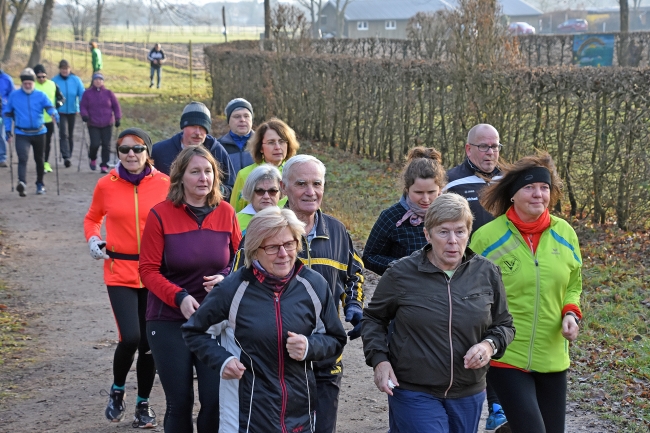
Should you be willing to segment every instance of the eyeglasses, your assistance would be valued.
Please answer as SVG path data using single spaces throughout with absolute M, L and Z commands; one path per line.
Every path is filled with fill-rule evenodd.
M 142 153 L 143 152 L 147 149 L 146 146 L 142 145 L 129 146 L 127 145 L 121 145 L 118 147 L 118 151 L 123 154 L 128 154 L 131 150 L 136 154 Z
M 263 144 L 268 145 L 272 147 L 274 147 L 277 145 L 278 145 L 282 146 L 287 144 L 287 141 L 282 139 L 280 139 L 276 141 L 274 140 L 267 141 L 262 143 Z
M 254 191 L 256 195 L 260 196 L 260 197 L 264 196 L 267 192 L 270 197 L 275 197 L 279 191 L 280 190 L 276 188 L 266 189 L 260 188 L 256 188 Z
M 260 246 L 259 249 L 263 249 L 267 255 L 275 255 L 279 253 L 280 247 L 283 247 L 286 252 L 288 252 L 296 250 L 298 242 L 297 240 L 293 240 L 280 245 L 274 245 Z
M 39 79 L 44 79 L 48 76 L 46 75 L 37 75 L 36 77 Z
M 480 152 L 486 152 L 489 150 L 493 150 L 491 151 L 498 152 L 502 150 L 503 145 L 499 143 L 499 144 L 492 145 L 484 144 L 474 144 L 468 143 L 472 146 L 473 146 L 477 147 Z

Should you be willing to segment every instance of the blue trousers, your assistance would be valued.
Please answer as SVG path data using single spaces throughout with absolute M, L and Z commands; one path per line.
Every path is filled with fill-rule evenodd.
M 392 396 L 388 396 L 389 408 L 389 433 L 476 433 L 480 419 L 483 403 L 485 399 L 485 390 L 469 397 L 453 399 L 438 398 L 426 393 L 412 391 L 395 388 Z

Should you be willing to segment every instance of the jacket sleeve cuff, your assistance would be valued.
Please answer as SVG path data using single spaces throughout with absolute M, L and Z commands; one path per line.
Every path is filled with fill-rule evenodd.
M 189 293 L 185 290 L 183 289 L 175 294 L 175 303 L 178 308 L 180 308 L 180 306 L 185 297 L 189 296 Z
M 305 350 L 304 355 L 300 360 L 300 361 L 304 361 L 308 356 L 309 350 L 309 339 L 305 336 L 303 334 L 303 336 L 305 340 L 306 346 Z
M 582 317 L 582 313 L 578 305 L 572 304 L 566 304 L 563 309 L 561 316 L 563 317 L 569 312 L 573 312 L 581 321 Z
M 387 354 L 388 353 L 381 352 L 374 354 L 371 359 L 371 364 L 373 369 L 380 363 L 385 361 L 389 361 Z

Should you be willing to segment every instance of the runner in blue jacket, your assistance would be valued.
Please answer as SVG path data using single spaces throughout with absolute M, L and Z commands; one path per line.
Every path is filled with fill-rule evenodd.
M 21 88 L 16 90 L 10 94 L 7 103 L 3 105 L 2 111 L 7 137 L 11 140 L 12 135 L 11 128 L 15 121 L 15 127 L 16 141 L 15 146 L 19 161 L 18 168 L 18 175 L 19 181 L 16 189 L 21 197 L 26 197 L 26 172 L 30 146 L 34 147 L 34 158 L 36 165 L 37 176 L 36 189 L 36 194 L 44 194 L 45 190 L 43 182 L 44 168 L 44 152 L 46 133 L 43 114 L 44 110 L 59 123 L 59 116 L 53 104 L 46 94 L 34 88 L 35 74 L 31 68 L 26 68 L 21 72 L 20 77 L 22 84 Z
M 58 110 L 60 117 L 60 126 L 59 130 L 61 155 L 64 159 L 65 166 L 69 168 L 69 163 L 73 150 L 73 134 L 76 117 L 80 110 L 79 104 L 83 95 L 85 89 L 82 81 L 78 76 L 71 72 L 70 66 L 67 60 L 61 60 L 59 64 L 59 74 L 51 79 L 59 88 L 65 98 L 64 103 Z

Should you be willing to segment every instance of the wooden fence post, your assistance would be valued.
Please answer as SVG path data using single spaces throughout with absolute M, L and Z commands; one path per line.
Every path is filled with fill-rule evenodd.
M 190 99 L 192 98 L 193 92 L 193 77 L 192 56 L 192 42 L 193 41 L 189 40 L 189 61 L 190 81 Z

